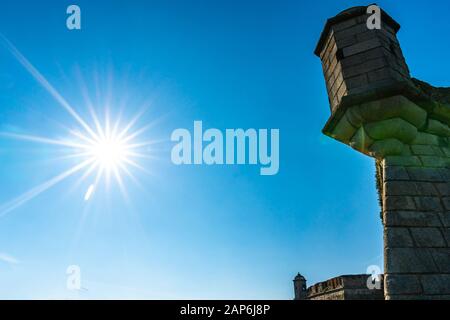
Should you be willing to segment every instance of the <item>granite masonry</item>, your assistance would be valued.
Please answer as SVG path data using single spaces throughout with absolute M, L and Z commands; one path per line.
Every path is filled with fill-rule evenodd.
M 450 299 L 450 88 L 437 88 L 411 77 L 397 37 L 400 25 L 383 10 L 381 16 L 381 29 L 369 30 L 366 24 L 368 18 L 367 7 L 355 7 L 344 11 L 327 21 L 315 51 L 316 55 L 321 59 L 330 103 L 331 115 L 323 130 L 325 134 L 375 159 L 382 220 L 384 228 L 384 299 Z M 307 288 L 307 297 L 314 299 L 317 287 Z M 344 283 L 347 276 L 342 276 Z
M 307 289 L 306 280 L 302 275 L 298 274 L 294 280 L 295 300 L 384 300 L 383 289 L 383 278 L 381 274 L 380 279 L 380 287 L 369 288 L 367 285 L 370 275 L 346 275 L 333 278 L 326 281 L 317 283 Z

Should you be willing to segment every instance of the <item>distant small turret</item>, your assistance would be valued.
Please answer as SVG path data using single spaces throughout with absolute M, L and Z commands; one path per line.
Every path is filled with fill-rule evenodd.
M 293 281 L 294 283 L 294 288 L 295 296 L 294 300 L 306 300 L 307 298 L 307 287 L 306 280 L 299 272 L 296 277 L 295 277 Z

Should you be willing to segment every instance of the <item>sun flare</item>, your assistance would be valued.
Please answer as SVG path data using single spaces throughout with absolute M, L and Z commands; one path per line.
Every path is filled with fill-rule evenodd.
M 0 34 L 0 44 L 4 45 L 25 69 L 49 94 L 56 101 L 58 106 L 67 112 L 74 121 L 70 126 L 62 126 L 68 131 L 64 138 L 56 138 L 11 132 L 0 132 L 0 137 L 13 139 L 54 146 L 57 153 L 62 155 L 55 158 L 62 161 L 70 159 L 71 167 L 5 203 L 0 204 L 0 218 L 71 176 L 81 174 L 75 186 L 81 186 L 84 181 L 89 183 L 84 192 L 84 200 L 88 202 L 97 191 L 102 179 L 109 189 L 111 178 L 115 181 L 125 198 L 128 197 L 124 177 L 129 178 L 139 186 L 139 182 L 134 175 L 134 169 L 152 174 L 138 162 L 143 159 L 154 159 L 154 155 L 150 154 L 150 146 L 161 142 L 157 140 L 143 140 L 143 135 L 156 123 L 158 118 L 142 127 L 138 127 L 151 103 L 147 101 L 137 107 L 138 112 L 132 118 L 122 119 L 123 102 L 116 106 L 112 106 L 108 101 L 121 101 L 121 99 L 114 99 L 111 95 L 112 91 L 106 94 L 105 100 L 99 104 L 103 107 L 94 106 L 86 85 L 80 76 L 80 87 L 84 103 L 84 110 L 89 111 L 85 114 L 80 114 L 72 105 L 9 40 Z M 120 116 L 114 119 L 110 117 L 110 112 L 117 111 Z M 99 92 L 95 92 L 96 96 L 99 97 Z M 104 118 L 99 116 L 104 112 Z
M 129 159 L 127 158 L 129 145 L 128 147 L 127 143 L 115 136 L 111 136 L 97 141 L 92 145 L 87 148 L 88 149 L 89 157 L 95 162 L 102 168 L 106 170 L 113 170 L 119 167 L 124 165 Z

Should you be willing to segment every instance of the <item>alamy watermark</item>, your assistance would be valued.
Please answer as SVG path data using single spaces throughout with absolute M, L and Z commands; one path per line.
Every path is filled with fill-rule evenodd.
M 367 288 L 371 290 L 375 290 L 373 289 L 380 290 L 381 288 L 381 283 L 382 279 L 381 276 L 382 272 L 380 267 L 376 265 L 372 265 L 367 268 L 367 269 L 366 273 L 370 275 L 367 279 Z
M 81 268 L 77 265 L 71 265 L 67 267 L 66 272 L 67 277 L 66 282 L 66 287 L 68 290 L 75 291 L 79 291 L 81 288 Z
M 194 121 L 193 133 L 189 130 L 184 128 L 180 128 L 173 131 L 171 135 L 171 141 L 178 143 L 172 147 L 171 158 L 172 162 L 176 165 L 199 165 L 203 164 L 210 165 L 232 165 L 236 164 L 241 165 L 247 164 L 252 165 L 260 165 L 260 175 L 276 175 L 279 170 L 279 129 L 246 129 L 226 129 L 224 133 L 220 129 L 211 128 L 203 131 L 203 125 L 202 121 Z
M 370 16 L 368 17 L 366 25 L 369 30 L 375 30 L 373 29 L 380 30 L 381 28 L 381 9 L 379 6 L 375 5 L 371 5 L 367 7 L 367 12 Z
M 69 15 L 66 21 L 66 25 L 69 30 L 81 30 L 81 10 L 79 6 L 77 5 L 71 5 L 67 7 L 66 13 Z

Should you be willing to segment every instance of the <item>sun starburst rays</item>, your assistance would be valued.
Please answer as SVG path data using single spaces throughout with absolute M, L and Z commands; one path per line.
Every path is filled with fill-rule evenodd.
M 123 123 L 122 112 L 126 105 L 124 99 L 120 103 L 117 117 L 113 119 L 110 114 L 113 109 L 110 101 L 118 101 L 111 96 L 112 77 L 111 73 L 105 82 L 110 91 L 105 97 L 104 103 L 97 106 L 90 97 L 88 87 L 84 81 L 80 71 L 76 77 L 81 81 L 80 88 L 85 107 L 90 119 L 82 117 L 72 106 L 22 53 L 8 40 L 0 33 L 0 41 L 24 68 L 75 121 L 76 128 L 65 127 L 67 132 L 64 138 L 57 138 L 28 134 L 5 132 L 0 132 L 0 138 L 6 138 L 35 143 L 50 145 L 56 148 L 57 152 L 63 155 L 53 159 L 58 161 L 69 160 L 74 163 L 70 168 L 26 192 L 12 200 L 0 206 L 0 217 L 22 205 L 67 178 L 76 174 L 80 175 L 73 187 L 79 187 L 85 180 L 92 179 L 83 196 L 86 201 L 92 198 L 97 191 L 99 184 L 103 181 L 109 191 L 112 178 L 126 200 L 128 199 L 127 190 L 124 179 L 125 175 L 138 185 L 138 179 L 134 176 L 132 168 L 151 173 L 139 163 L 139 159 L 151 159 L 153 155 L 149 154 L 149 146 L 159 142 L 155 140 L 143 140 L 139 138 L 155 124 L 151 123 L 140 127 L 136 126 L 151 104 L 146 104 L 127 122 Z M 97 101 L 101 98 L 99 87 L 99 79 L 98 74 L 94 73 L 94 84 Z M 105 116 L 99 117 L 99 110 L 103 110 Z
M 146 147 L 157 142 L 151 141 L 134 141 L 135 137 L 142 134 L 142 128 L 131 132 L 129 135 L 117 134 L 118 130 L 118 126 L 101 126 L 100 121 L 96 131 L 92 130 L 95 135 L 91 137 L 88 132 L 82 132 L 79 130 L 68 130 L 70 136 L 65 139 L 54 139 L 45 137 L 23 134 L 16 134 L 4 132 L 0 133 L 0 136 L 18 140 L 24 140 L 30 142 L 56 146 L 64 148 L 65 155 L 55 158 L 59 160 L 70 159 L 77 159 L 78 164 L 73 166 L 64 172 L 35 187 L 16 198 L 0 206 L 0 216 L 4 215 L 40 194 L 61 181 L 81 171 L 81 176 L 76 183 L 76 187 L 96 172 L 94 182 L 88 187 L 96 188 L 103 178 L 109 189 L 112 177 L 114 179 L 124 197 L 128 198 L 124 182 L 122 175 L 124 174 L 137 184 L 137 180 L 129 167 L 136 168 L 144 172 L 151 173 L 137 162 L 139 158 L 152 159 Z M 90 199 L 92 195 L 87 198 Z

